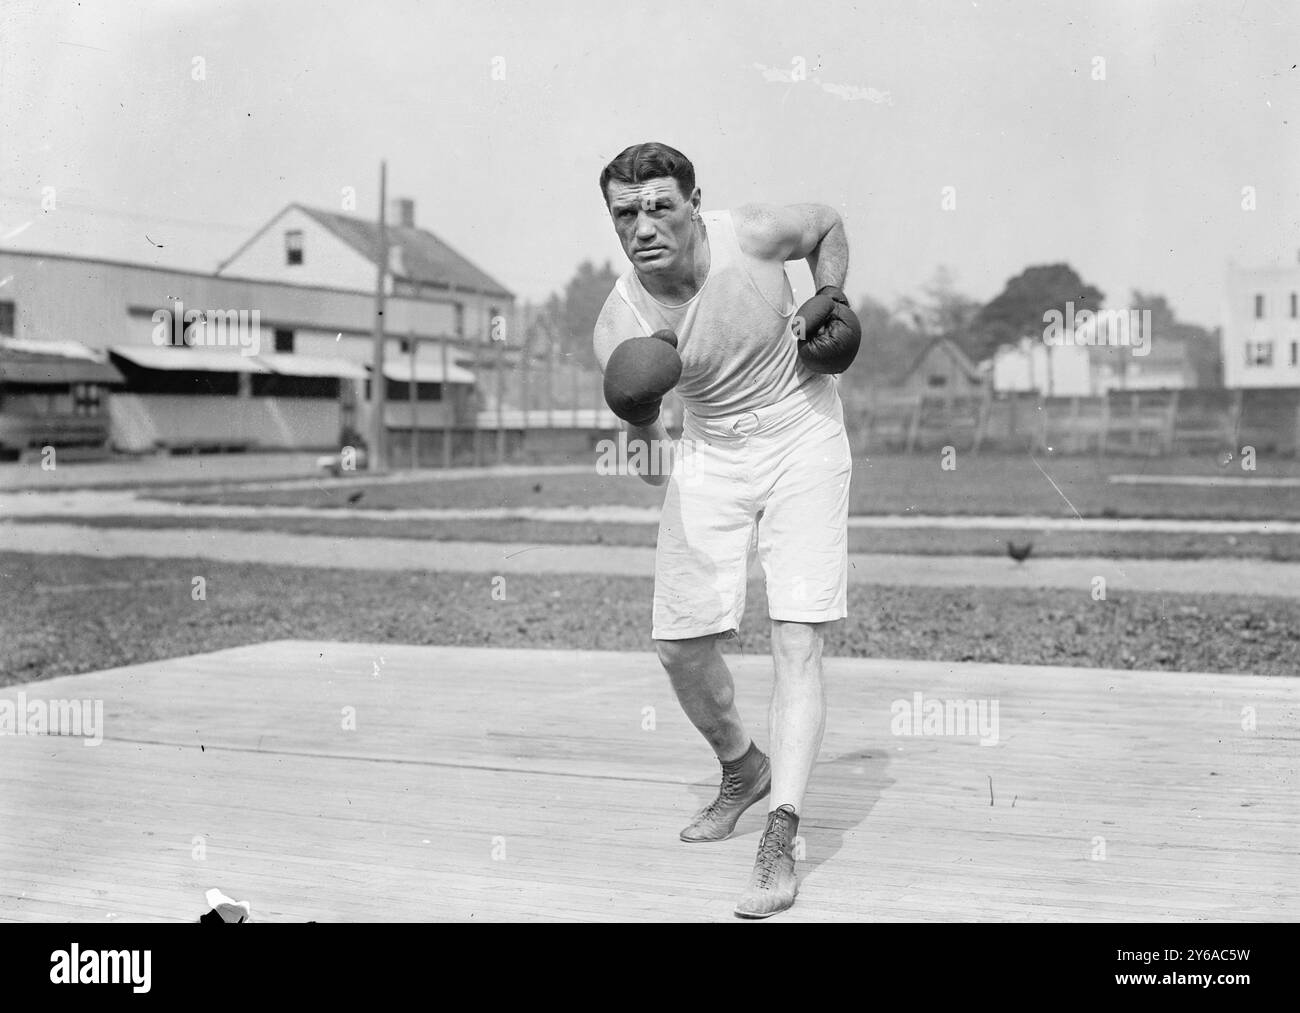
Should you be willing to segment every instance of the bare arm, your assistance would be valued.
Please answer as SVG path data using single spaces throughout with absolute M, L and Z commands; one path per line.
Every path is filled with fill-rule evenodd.
M 831 285 L 842 288 L 847 275 L 848 263 L 848 243 L 842 220 L 835 208 L 819 204 L 801 204 L 786 206 L 763 204 L 747 204 L 738 208 L 735 215 L 738 238 L 746 251 L 761 259 L 774 261 L 807 260 L 816 288 Z
M 640 479 L 653 486 L 663 486 L 671 473 L 673 446 L 661 417 L 647 427 L 639 427 L 624 423 L 627 434 L 629 461 L 644 463 L 645 468 L 636 472 Z M 640 327 L 615 294 L 611 293 L 597 321 L 593 336 L 593 349 L 602 373 L 612 352 L 623 341 L 640 333 Z M 646 446 L 639 453 L 634 445 L 642 441 Z M 656 455 L 656 448 L 662 452 Z

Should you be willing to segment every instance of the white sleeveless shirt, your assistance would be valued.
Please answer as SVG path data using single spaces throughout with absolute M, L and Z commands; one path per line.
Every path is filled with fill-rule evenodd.
M 759 263 L 740 247 L 729 209 L 701 214 L 708 238 L 711 262 L 707 279 L 693 298 L 677 306 L 662 303 L 647 292 L 632 267 L 615 282 L 615 294 L 625 302 L 646 335 L 667 327 L 676 332 L 683 369 L 676 391 L 689 412 L 701 418 L 718 418 L 774 405 L 806 385 L 834 385 L 833 377 L 810 372 L 798 358 L 796 341 L 790 326 L 795 310 L 792 286 L 784 271 L 780 306 L 774 305 L 754 280 L 749 263 Z

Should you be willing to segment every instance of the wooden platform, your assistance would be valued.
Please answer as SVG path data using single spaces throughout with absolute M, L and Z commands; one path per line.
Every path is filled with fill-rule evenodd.
M 733 840 L 711 845 L 681 844 L 676 832 L 717 787 L 717 764 L 678 709 L 654 655 L 278 642 L 4 689 L 0 700 L 101 699 L 106 738 L 95 747 L 69 736 L 0 735 L 0 920 L 194 920 L 209 886 L 251 902 L 255 920 L 726 920 L 747 877 L 762 819 L 751 809 Z M 827 662 L 831 718 L 801 828 L 804 846 L 799 904 L 776 920 L 1294 920 L 1300 917 L 1300 811 L 1296 779 L 1300 684 L 1292 679 L 837 659 Z M 892 734 L 891 704 L 922 699 L 972 699 L 998 703 L 998 744 L 982 747 L 974 736 Z M 767 657 L 732 656 L 741 709 L 762 744 L 771 664 Z M 1243 730 L 1243 708 L 1254 708 L 1256 730 Z M 345 708 L 355 708 L 355 730 L 344 730 Z

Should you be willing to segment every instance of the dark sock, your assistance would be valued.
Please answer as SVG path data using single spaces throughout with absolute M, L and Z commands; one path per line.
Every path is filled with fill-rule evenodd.
M 734 760 L 728 761 L 720 761 L 724 771 L 730 772 L 741 768 L 747 765 L 750 760 L 758 751 L 756 744 L 751 740 L 750 746 L 746 752 Z

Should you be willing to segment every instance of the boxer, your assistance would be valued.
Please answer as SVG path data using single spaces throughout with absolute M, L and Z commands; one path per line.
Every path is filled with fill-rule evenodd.
M 835 375 L 847 369 L 857 352 L 862 330 L 842 291 L 848 264 L 847 240 L 839 214 L 829 206 L 748 204 L 729 210 L 703 212 L 693 165 L 684 154 L 661 143 L 642 143 L 623 150 L 600 174 L 601 194 L 630 266 L 618 279 L 595 324 L 593 347 L 604 374 L 607 403 L 626 422 L 628 441 L 671 446 L 660 412 L 661 398 L 674 389 L 684 405 L 682 437 L 674 453 L 691 456 L 688 470 L 670 455 L 634 455 L 634 459 L 671 462 L 667 475 L 647 468 L 638 477 L 666 488 L 657 544 L 652 637 L 681 707 L 715 752 L 722 769 L 720 792 L 680 833 L 686 843 L 727 839 L 745 809 L 770 795 L 769 810 L 750 880 L 734 910 L 737 917 L 764 918 L 792 906 L 797 888 L 793 851 L 807 786 L 826 723 L 821 659 L 826 626 L 847 616 L 847 523 L 851 457 Z M 735 634 L 744 611 L 750 547 L 756 548 L 766 581 L 775 676 L 769 714 L 770 760 L 751 738 L 734 703 L 734 684 L 718 642 Z M 785 261 L 806 259 L 818 293 L 796 310 Z

